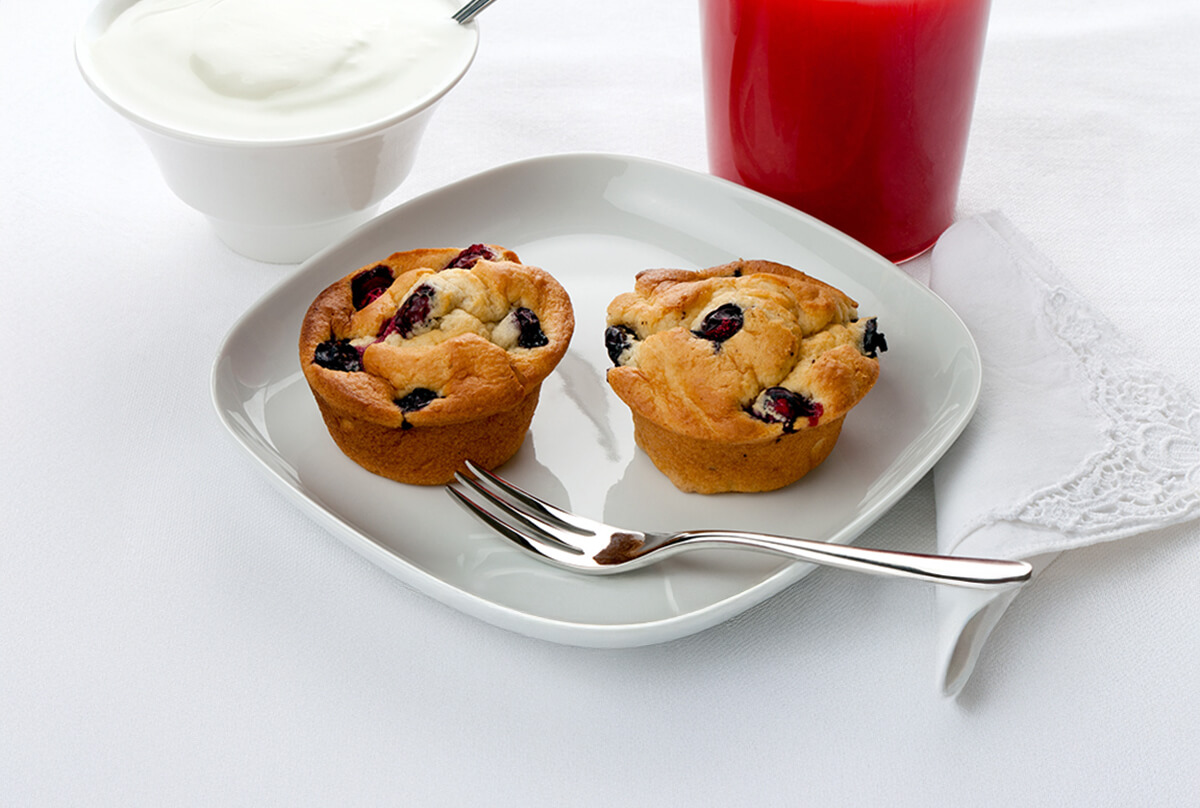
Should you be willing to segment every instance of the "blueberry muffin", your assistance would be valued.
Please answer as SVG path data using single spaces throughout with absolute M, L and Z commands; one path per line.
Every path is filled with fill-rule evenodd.
M 302 369 L 333 440 L 344 453 L 369 471 L 407 484 L 446 484 L 467 458 L 488 469 L 507 461 L 519 449 L 532 419 L 542 383 L 564 355 L 574 329 L 571 303 L 563 287 L 544 270 L 522 264 L 516 254 L 500 246 L 476 244 L 464 249 L 424 249 L 398 253 L 353 272 L 325 289 L 311 304 L 301 326 L 299 352 Z
M 609 304 L 605 344 L 614 366 L 607 371 L 608 384 L 632 411 L 636 443 L 680 490 L 701 493 L 768 491 L 790 485 L 821 463 L 835 446 L 845 415 L 869 392 L 879 376 L 878 354 L 887 347 L 874 318 L 859 318 L 856 302 L 839 290 L 790 267 L 771 262 L 742 260 L 699 271 L 660 269 L 639 272 L 633 292 L 621 294 Z

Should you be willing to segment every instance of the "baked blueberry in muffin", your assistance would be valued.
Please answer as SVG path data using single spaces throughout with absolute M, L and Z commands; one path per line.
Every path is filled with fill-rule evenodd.
M 424 249 L 397 253 L 353 272 L 329 286 L 311 304 L 301 326 L 299 352 L 302 368 L 332 438 L 344 453 L 370 471 L 409 484 L 447 483 L 466 458 L 491 469 L 513 456 L 522 443 L 537 404 L 541 383 L 563 357 L 575 327 L 569 296 L 558 282 L 545 270 L 522 264 L 514 252 L 495 245 L 475 244 L 466 248 Z
M 836 442 L 846 415 L 868 392 L 879 377 L 878 354 L 886 350 L 886 341 L 874 318 L 859 318 L 856 302 L 841 291 L 790 267 L 772 262 L 742 260 L 699 271 L 664 269 L 644 271 L 637 276 L 634 291 L 617 296 L 609 305 L 605 345 L 614 366 L 606 372 L 610 386 L 632 411 L 636 442 L 679 489 L 703 493 L 774 490 L 796 481 L 824 461 Z

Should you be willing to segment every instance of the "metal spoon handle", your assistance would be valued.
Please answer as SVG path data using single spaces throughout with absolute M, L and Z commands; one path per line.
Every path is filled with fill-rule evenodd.
M 1001 587 L 1019 584 L 1029 579 L 1032 573 L 1032 566 L 1022 561 L 923 554 L 841 545 L 795 538 L 734 531 L 691 531 L 674 536 L 673 544 L 692 544 L 699 543 L 764 550 L 786 557 L 855 571 L 919 579 L 936 583 L 968 587 Z
M 496 0 L 471 0 L 453 15 L 453 19 L 461 24 L 465 24 L 469 22 L 477 15 L 493 3 Z

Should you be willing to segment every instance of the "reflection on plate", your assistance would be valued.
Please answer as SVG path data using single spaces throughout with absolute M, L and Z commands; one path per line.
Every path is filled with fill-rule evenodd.
M 707 628 L 745 610 L 803 577 L 811 566 L 734 550 L 699 551 L 620 577 L 584 578 L 530 559 L 461 512 L 441 488 L 409 487 L 374 476 L 345 458 L 331 442 L 298 367 L 296 346 L 299 324 L 310 301 L 335 278 L 396 250 L 486 242 L 502 244 L 554 274 L 571 294 L 578 320 L 573 345 L 555 373 L 546 381 L 530 434 L 520 452 L 501 471 L 514 482 L 558 504 L 612 523 L 653 530 L 729 527 L 804 536 L 849 543 L 909 490 L 948 448 L 972 416 L 980 385 L 979 355 L 963 323 L 940 299 L 885 260 L 832 229 L 772 200 L 716 178 L 657 163 L 608 155 L 561 155 L 508 165 L 443 188 L 391 210 L 304 264 L 245 314 L 226 338 L 213 366 L 213 398 L 220 417 L 240 444 L 300 506 L 339 538 L 413 587 L 497 626 L 552 641 L 598 647 L 634 646 L 670 640 Z M 890 343 L 878 385 L 848 417 L 838 445 L 826 463 L 793 487 L 766 494 L 689 495 L 678 492 L 634 446 L 630 415 L 605 384 L 604 311 L 611 297 L 630 288 L 636 271 L 652 267 L 699 268 L 740 257 L 768 259 L 790 264 L 839 287 L 858 300 L 862 314 L 877 315 Z

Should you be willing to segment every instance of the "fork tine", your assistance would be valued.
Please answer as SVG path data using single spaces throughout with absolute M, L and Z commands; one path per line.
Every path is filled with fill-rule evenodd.
M 488 488 L 504 496 L 506 500 L 514 500 L 517 507 L 530 517 L 584 537 L 593 536 L 609 532 L 609 527 L 557 507 L 537 497 L 496 475 L 476 465 L 469 459 L 464 462 L 473 479 L 464 479 L 465 475 L 455 474 L 460 481 L 485 494 L 489 493 Z M 515 507 L 513 502 L 500 503 L 496 504 L 506 505 L 510 508 Z
M 471 491 L 483 497 L 499 508 L 501 512 L 511 520 L 515 520 L 527 532 L 522 532 L 517 526 L 505 521 L 472 498 L 455 488 L 447 486 L 447 490 L 482 520 L 505 535 L 527 545 L 533 541 L 541 541 L 576 554 L 583 554 L 582 550 L 552 533 L 548 528 L 554 526 L 544 522 L 539 522 L 531 515 L 515 507 L 465 475 L 456 474 L 456 479 Z
M 546 534 L 542 534 L 536 537 L 529 536 L 515 529 L 508 523 L 500 519 L 466 495 L 454 488 L 447 486 L 446 491 L 450 494 L 464 507 L 480 520 L 499 533 L 530 551 L 540 555 L 541 551 L 533 546 L 533 542 L 539 540 L 544 536 L 547 543 L 567 551 L 582 555 L 582 551 Z

